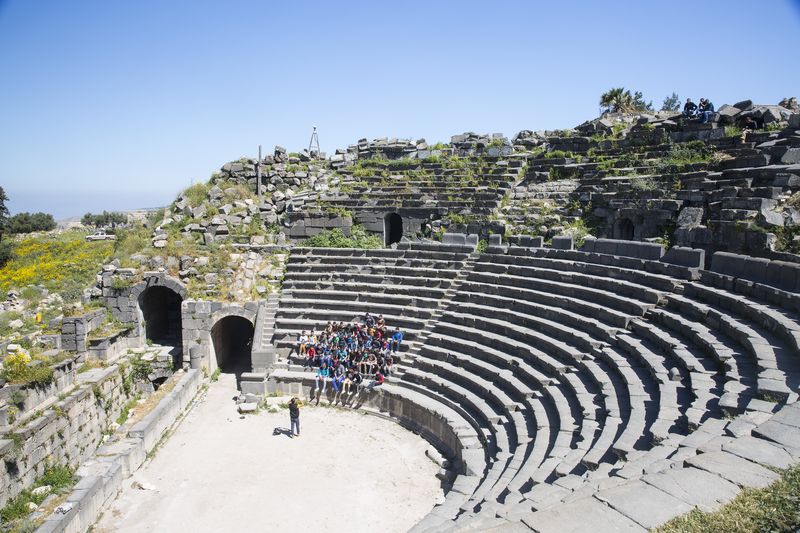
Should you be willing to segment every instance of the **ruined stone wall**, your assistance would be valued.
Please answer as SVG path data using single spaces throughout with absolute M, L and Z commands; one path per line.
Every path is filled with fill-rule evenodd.
M 259 302 L 248 302 L 241 304 L 228 304 L 221 302 L 187 300 L 183 302 L 182 309 L 183 366 L 204 367 L 210 375 L 217 367 L 212 338 L 212 327 L 222 318 L 228 316 L 239 316 L 251 321 L 255 325 Z
M 61 348 L 68 351 L 83 352 L 87 351 L 87 338 L 89 333 L 100 326 L 104 321 L 106 317 L 106 311 L 99 309 L 87 313 L 81 316 L 71 317 L 66 317 L 62 320 L 61 327 Z
M 118 418 L 123 407 L 129 398 L 123 387 L 123 377 L 118 364 L 108 368 L 91 370 L 80 375 L 79 385 L 75 390 L 23 425 L 0 436 L 0 455 L 5 466 L 0 471 L 0 506 L 5 505 L 8 501 L 33 484 L 36 478 L 42 475 L 46 467 L 52 465 L 67 465 L 76 468 L 93 454 L 103 439 L 103 432 Z

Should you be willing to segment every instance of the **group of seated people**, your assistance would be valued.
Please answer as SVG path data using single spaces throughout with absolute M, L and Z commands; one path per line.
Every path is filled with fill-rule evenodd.
M 688 118 L 693 119 L 698 119 L 700 123 L 707 123 L 710 119 L 711 116 L 715 111 L 714 105 L 707 98 L 701 98 L 698 105 L 692 102 L 691 98 L 687 98 L 686 102 L 683 109 L 683 115 Z
M 337 394 L 341 393 L 350 394 L 359 392 L 363 389 L 371 390 L 383 384 L 385 377 L 392 372 L 395 356 L 403 341 L 404 333 L 397 328 L 393 331 L 389 330 L 382 315 L 374 317 L 367 313 L 363 318 L 363 322 L 345 323 L 328 322 L 324 330 L 318 333 L 302 331 L 298 338 L 298 355 L 303 358 L 304 370 L 316 368 L 315 381 L 315 390 L 319 390 L 319 395 L 324 394 L 329 382 Z

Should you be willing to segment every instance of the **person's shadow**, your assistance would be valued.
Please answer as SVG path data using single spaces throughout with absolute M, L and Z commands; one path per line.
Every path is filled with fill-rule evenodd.
M 281 427 L 275 427 L 273 431 L 273 436 L 278 436 L 283 435 L 287 437 L 292 438 L 291 430 L 287 428 Z

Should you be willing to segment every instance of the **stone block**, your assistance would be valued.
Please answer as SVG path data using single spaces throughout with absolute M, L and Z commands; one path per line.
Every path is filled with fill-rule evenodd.
M 669 470 L 665 472 L 644 476 L 643 481 L 690 505 L 695 506 L 706 512 L 713 512 L 723 504 L 735 498 L 739 491 L 738 486 L 723 478 L 709 472 L 695 468 L 682 468 Z
M 543 238 L 540 236 L 536 236 L 522 235 L 518 237 L 519 246 L 531 248 L 541 248 L 543 245 Z
M 522 522 L 535 531 L 542 533 L 560 533 L 568 531 L 572 533 L 593 533 L 599 530 L 598 525 L 602 524 L 602 529 L 607 531 L 624 532 L 646 532 L 645 528 L 595 498 L 588 497 L 567 504 L 555 506 L 547 510 L 521 515 Z
M 687 460 L 686 464 L 718 475 L 742 487 L 764 488 L 780 477 L 772 471 L 738 456 L 722 451 L 703 453 Z
M 660 260 L 663 262 L 691 268 L 705 268 L 705 250 L 676 246 L 667 251 Z
M 790 128 L 799 129 L 800 129 L 800 113 L 795 113 L 790 116 L 788 121 L 789 125 Z
M 635 481 L 613 488 L 602 490 L 594 495 L 599 499 L 605 502 L 625 516 L 646 528 L 653 528 L 680 514 L 684 514 L 692 510 L 692 506 L 657 488 L 642 481 Z
M 491 234 L 490 236 L 489 234 L 488 242 L 489 246 L 498 246 L 502 245 L 502 235 L 498 234 Z
M 470 246 L 475 247 L 478 245 L 478 235 L 476 234 L 470 234 L 466 236 L 466 245 Z
M 446 245 L 455 245 L 464 246 L 466 243 L 466 235 L 462 233 L 444 233 L 442 236 L 442 243 Z
M 553 237 L 551 246 L 553 249 L 566 250 L 573 250 L 573 238 L 570 236 L 557 236 Z
M 739 278 L 744 270 L 744 263 L 746 259 L 746 256 L 725 252 L 715 252 L 712 257 L 711 266 L 711 270 L 720 274 Z

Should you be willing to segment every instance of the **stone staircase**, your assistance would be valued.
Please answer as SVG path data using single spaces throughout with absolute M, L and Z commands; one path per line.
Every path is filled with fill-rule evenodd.
M 265 372 L 274 364 L 277 359 L 277 353 L 273 341 L 273 337 L 275 329 L 275 318 L 278 308 L 280 294 L 276 293 L 272 293 L 259 307 L 256 321 L 252 352 L 252 361 L 254 372 Z
M 413 362 L 419 355 L 420 349 L 426 342 L 438 322 L 457 294 L 460 288 L 474 269 L 475 263 L 480 254 L 476 253 L 471 253 L 463 263 L 462 267 L 450 285 L 443 293 L 422 330 L 418 332 L 414 341 L 407 354 L 405 354 L 403 364 L 397 367 L 397 373 L 398 377 L 403 374 L 406 364 L 413 364 Z

